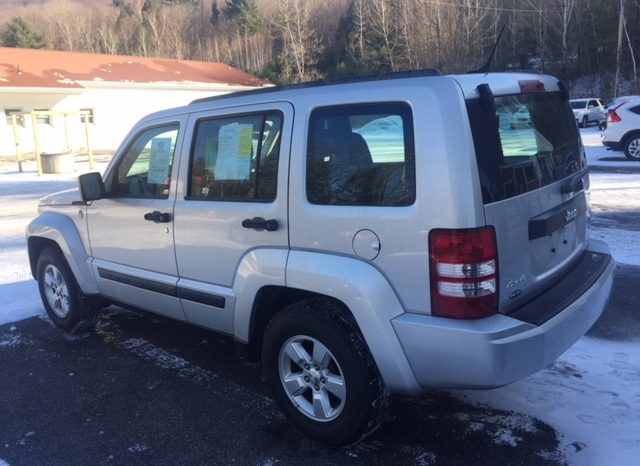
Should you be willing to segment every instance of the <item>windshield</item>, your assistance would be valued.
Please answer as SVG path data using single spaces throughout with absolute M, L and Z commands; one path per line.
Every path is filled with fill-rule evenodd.
M 478 99 L 468 101 L 467 105 L 473 136 L 481 183 L 484 204 L 488 204 L 529 192 L 560 180 L 583 169 L 587 165 L 581 149 L 579 135 L 572 112 L 566 101 L 562 100 L 560 93 L 539 93 L 495 97 L 496 113 L 484 111 Z

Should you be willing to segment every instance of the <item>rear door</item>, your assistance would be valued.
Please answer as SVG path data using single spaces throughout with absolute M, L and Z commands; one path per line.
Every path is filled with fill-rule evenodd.
M 277 102 L 268 104 L 204 111 L 190 115 L 187 131 L 191 145 L 189 153 L 185 155 L 181 169 L 183 180 L 175 207 L 175 247 L 179 276 L 178 288 L 187 319 L 192 323 L 227 333 L 233 333 L 233 314 L 235 302 L 233 287 L 238 267 L 248 253 L 263 248 L 288 249 L 287 187 L 288 153 L 293 121 L 293 108 L 289 103 Z
M 507 312 L 526 301 L 568 270 L 587 246 L 588 207 L 584 190 L 588 182 L 586 171 L 586 160 L 571 108 L 560 92 L 535 92 L 495 96 L 496 111 L 484 109 L 478 99 L 467 102 L 478 164 L 487 224 L 495 226 L 499 253 L 500 297 L 500 312 Z M 527 118 L 526 124 L 513 126 L 514 114 Z

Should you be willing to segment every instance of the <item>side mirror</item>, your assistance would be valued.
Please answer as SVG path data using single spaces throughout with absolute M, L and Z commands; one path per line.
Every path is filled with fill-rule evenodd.
M 78 180 L 82 199 L 86 202 L 92 201 L 104 198 L 106 194 L 105 186 L 100 173 L 96 172 L 93 172 L 85 174 L 79 176 Z

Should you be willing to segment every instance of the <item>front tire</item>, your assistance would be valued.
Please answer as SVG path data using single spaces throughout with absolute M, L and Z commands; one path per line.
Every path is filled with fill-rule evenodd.
M 41 252 L 37 263 L 37 278 L 40 295 L 46 311 L 49 317 L 56 326 L 66 332 L 78 333 L 94 325 L 98 310 L 89 303 L 80 289 L 67 263 L 59 249 L 52 247 L 48 247 Z
M 332 445 L 344 445 L 352 443 L 374 431 L 386 418 L 388 403 L 388 393 L 365 343 L 352 318 L 336 303 L 330 300 L 315 298 L 290 305 L 274 317 L 265 331 L 262 356 L 265 378 L 278 405 L 289 420 L 302 432 L 320 442 Z
M 629 137 L 625 143 L 624 150 L 625 156 L 630 160 L 636 161 L 640 161 L 640 133 L 636 133 Z

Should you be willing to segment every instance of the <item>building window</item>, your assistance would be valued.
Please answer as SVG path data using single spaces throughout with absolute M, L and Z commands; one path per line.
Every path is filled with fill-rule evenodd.
M 51 115 L 36 115 L 36 120 L 38 124 L 46 124 L 51 125 Z M 34 109 L 35 112 L 48 112 L 51 110 L 49 109 Z
M 6 117 L 6 122 L 8 126 L 13 125 L 13 120 L 12 116 L 15 115 L 16 117 L 16 124 L 20 126 L 24 127 L 24 118 L 22 113 L 22 109 L 16 108 L 11 109 L 6 109 L 4 110 Z
M 81 112 L 85 112 L 87 113 L 87 117 L 88 123 L 95 124 L 94 115 L 95 117 L 95 110 L 92 108 L 81 108 L 80 110 Z M 84 123 L 85 119 L 85 118 L 84 114 L 81 114 L 80 117 L 81 122 Z

